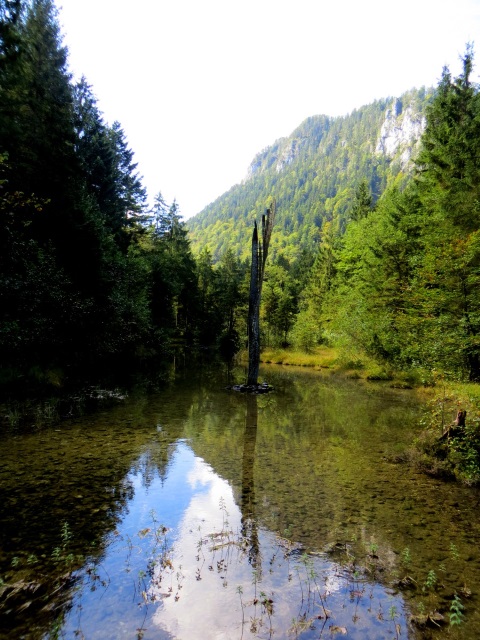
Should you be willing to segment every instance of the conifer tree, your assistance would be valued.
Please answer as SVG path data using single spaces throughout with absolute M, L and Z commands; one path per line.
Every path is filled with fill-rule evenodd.
M 480 303 L 478 293 L 480 282 L 480 167 L 478 160 L 480 156 L 480 93 L 470 78 L 473 67 L 473 49 L 469 45 L 463 57 L 463 69 L 459 77 L 452 79 L 448 69 L 444 69 L 437 93 L 427 113 L 427 126 L 422 141 L 422 149 L 417 161 L 416 190 L 423 212 L 423 234 L 425 251 L 420 262 L 414 289 L 419 303 L 418 312 L 426 321 L 431 352 L 440 366 L 448 370 L 466 369 L 470 380 L 480 380 Z
M 156 234 L 161 237 L 164 236 L 168 232 L 170 224 L 169 212 L 169 208 L 162 195 L 159 191 L 154 200 L 154 205 L 152 211 L 152 223 Z
M 31 194 L 52 199 L 63 207 L 75 165 L 72 108 L 72 94 L 70 84 L 70 75 L 67 68 L 67 51 L 63 44 L 57 21 L 57 12 L 52 0 L 32 0 L 22 15 L 22 21 L 16 23 L 16 30 L 19 40 L 17 58 L 9 71 L 7 84 L 0 87 L 1 108 L 0 127 L 0 140 L 4 151 L 8 153 L 11 172 L 9 179 L 10 187 Z
M 355 199 L 350 211 L 350 216 L 351 220 L 357 221 L 368 215 L 372 209 L 372 195 L 366 179 L 362 179 L 355 192 Z

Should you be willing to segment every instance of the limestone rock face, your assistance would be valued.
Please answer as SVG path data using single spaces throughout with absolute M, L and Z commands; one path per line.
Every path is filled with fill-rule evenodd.
M 398 159 L 402 167 L 406 166 L 410 160 L 417 146 L 426 124 L 426 116 L 416 113 L 412 103 L 404 107 L 400 99 L 395 99 L 392 104 L 391 108 L 387 109 L 375 150 L 376 154 L 383 154 L 387 156 L 391 159 Z
M 257 156 L 252 162 L 248 168 L 246 177 L 244 181 L 245 182 L 252 178 L 255 175 L 261 170 L 262 164 L 261 160 Z
M 281 172 L 284 168 L 293 162 L 298 155 L 300 150 L 307 139 L 295 138 L 291 140 L 283 150 L 280 156 L 276 165 L 276 169 L 277 173 Z

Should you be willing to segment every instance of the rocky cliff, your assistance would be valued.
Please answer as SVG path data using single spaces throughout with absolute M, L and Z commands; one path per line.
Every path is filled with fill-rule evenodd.
M 418 111 L 413 100 L 405 108 L 402 99 L 394 99 L 390 108 L 387 109 L 375 150 L 376 154 L 383 154 L 392 160 L 398 159 L 403 170 L 411 159 L 414 152 L 417 147 L 426 124 L 426 119 L 424 114 Z

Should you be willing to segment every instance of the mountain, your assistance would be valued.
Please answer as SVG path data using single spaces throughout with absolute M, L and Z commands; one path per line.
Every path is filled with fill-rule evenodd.
M 255 156 L 242 183 L 236 185 L 187 222 L 193 249 L 196 253 L 207 247 L 216 261 L 228 247 L 242 258 L 248 257 L 250 250 L 250 239 L 253 222 L 265 211 L 267 200 L 271 195 L 277 199 L 277 216 L 270 249 L 272 257 L 282 254 L 289 259 L 295 259 L 301 249 L 314 249 L 318 243 L 323 222 L 337 215 L 341 225 L 345 226 L 356 191 L 361 181 L 366 180 L 375 202 L 390 182 L 407 180 L 412 164 L 411 160 L 425 125 L 425 109 L 434 92 L 423 88 L 410 90 L 398 98 L 381 99 L 341 117 L 318 115 L 307 118 L 290 136 L 278 140 Z

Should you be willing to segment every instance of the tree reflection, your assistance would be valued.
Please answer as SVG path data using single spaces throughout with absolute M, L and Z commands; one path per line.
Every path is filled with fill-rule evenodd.
M 241 529 L 242 535 L 249 543 L 249 548 L 248 555 L 250 564 L 255 568 L 261 568 L 258 534 L 258 529 L 255 512 L 255 492 L 254 473 L 255 451 L 257 434 L 258 414 L 257 396 L 254 394 L 246 394 L 246 411 L 242 465 L 241 504 Z

